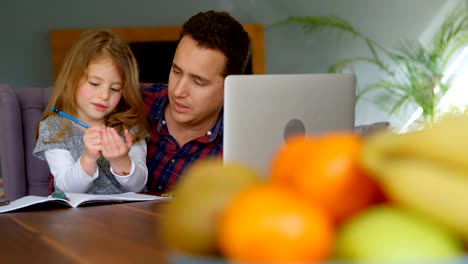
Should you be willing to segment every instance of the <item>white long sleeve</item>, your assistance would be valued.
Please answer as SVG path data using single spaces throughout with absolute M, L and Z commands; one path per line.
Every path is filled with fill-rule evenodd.
M 75 163 L 70 151 L 62 149 L 45 150 L 44 155 L 49 166 L 51 172 L 54 177 L 55 185 L 62 191 L 67 192 L 84 193 L 89 189 L 92 183 L 99 176 L 99 172 L 98 168 L 92 176 L 86 174 L 81 167 L 79 158 Z M 142 190 L 146 184 L 148 175 L 148 171 L 146 165 L 146 155 L 147 149 L 146 142 L 142 139 L 134 144 L 129 152 L 129 156 L 131 160 L 131 169 L 129 174 L 125 176 L 115 174 L 111 168 L 111 172 L 119 183 L 129 192 L 138 192 Z
M 88 175 L 82 170 L 79 159 L 75 162 L 70 152 L 70 151 L 62 149 L 52 149 L 44 152 L 44 155 L 49 166 L 51 172 L 54 177 L 54 182 L 57 187 L 61 190 L 65 192 L 83 193 L 87 191 L 90 187 L 92 183 L 98 176 L 98 168 L 92 177 Z

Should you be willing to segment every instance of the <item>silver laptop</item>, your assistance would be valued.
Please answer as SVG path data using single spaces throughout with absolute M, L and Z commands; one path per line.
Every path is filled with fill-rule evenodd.
M 269 172 L 270 163 L 275 152 L 287 137 L 297 134 L 310 134 L 341 130 L 353 130 L 355 117 L 355 76 L 351 74 L 270 74 L 266 75 L 232 75 L 225 78 L 224 108 L 223 157 L 224 161 L 236 161 L 245 163 L 255 168 L 261 173 L 265 175 Z

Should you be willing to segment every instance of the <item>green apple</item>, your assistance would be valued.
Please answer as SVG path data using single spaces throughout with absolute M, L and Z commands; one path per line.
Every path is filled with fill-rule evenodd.
M 357 261 L 369 261 L 375 263 L 390 263 L 418 261 L 417 263 L 425 263 L 431 261 L 443 261 L 456 258 L 463 255 L 463 245 L 460 239 L 440 226 L 420 216 L 408 211 L 388 205 L 381 205 L 368 209 L 342 225 L 339 229 L 337 234 L 334 252 L 334 259 Z

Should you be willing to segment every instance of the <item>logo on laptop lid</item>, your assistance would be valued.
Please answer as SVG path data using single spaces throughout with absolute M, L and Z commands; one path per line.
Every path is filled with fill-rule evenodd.
M 300 134 L 304 135 L 305 133 L 305 128 L 304 124 L 301 120 L 297 119 L 292 119 L 288 121 L 284 129 L 283 135 L 284 139 L 285 140 L 292 136 L 298 135 Z

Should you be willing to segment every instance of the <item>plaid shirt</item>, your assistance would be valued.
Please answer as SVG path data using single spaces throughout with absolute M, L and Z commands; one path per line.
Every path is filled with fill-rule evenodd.
M 168 93 L 168 88 L 166 84 L 145 84 L 141 83 L 140 88 L 143 96 L 144 104 L 150 127 L 150 137 L 147 143 L 147 155 L 148 177 L 147 187 L 149 192 L 159 194 L 169 190 L 187 167 L 189 165 L 196 160 L 216 156 L 221 156 L 223 149 L 223 139 L 222 135 L 223 129 L 223 111 L 221 114 L 215 126 L 205 135 L 190 141 L 181 147 L 177 142 L 169 133 L 164 116 L 164 109 L 169 104 Z

